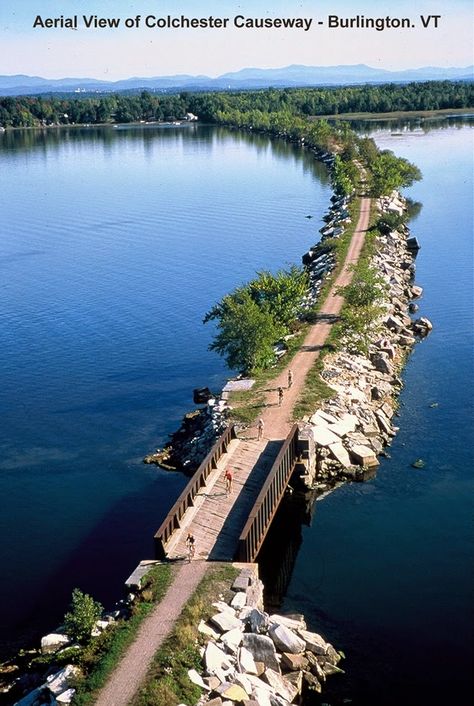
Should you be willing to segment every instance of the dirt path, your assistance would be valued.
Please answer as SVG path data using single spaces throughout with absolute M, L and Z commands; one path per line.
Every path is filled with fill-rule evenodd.
M 205 561 L 194 561 L 180 566 L 172 583 L 162 600 L 142 624 L 135 640 L 129 648 L 95 701 L 96 706 L 127 706 L 138 690 L 146 675 L 156 652 L 171 631 L 179 615 L 206 572 L 208 565 Z
M 357 262 L 363 245 L 366 231 L 368 227 L 370 215 L 370 198 L 362 198 L 361 203 L 359 217 L 342 270 L 331 288 L 318 316 L 318 322 L 311 327 L 301 349 L 297 352 L 289 366 L 283 370 L 281 374 L 268 385 L 268 391 L 266 397 L 266 406 L 261 415 L 265 425 L 264 434 L 265 439 L 285 439 L 291 428 L 292 412 L 298 398 L 304 387 L 305 378 L 315 362 L 329 334 L 335 316 L 339 315 L 343 302 L 343 297 L 335 293 L 337 289 L 350 283 L 352 276 L 350 266 Z M 283 403 L 278 407 L 278 396 L 277 389 L 280 385 L 284 389 Z M 288 371 L 290 367 L 293 373 L 293 384 L 288 390 Z
M 288 368 L 269 384 L 266 406 L 261 415 L 265 424 L 264 439 L 260 442 L 255 439 L 247 440 L 248 450 L 244 445 L 239 451 L 246 458 L 255 454 L 259 455 L 272 440 L 283 440 L 290 430 L 292 412 L 297 399 L 303 388 L 306 375 L 314 364 L 327 338 L 334 318 L 340 311 L 344 299 L 335 293 L 338 287 L 348 284 L 351 278 L 350 265 L 356 262 L 360 253 L 369 221 L 370 209 L 370 200 L 364 197 L 361 202 L 360 215 L 343 267 L 325 301 L 319 316 L 319 321 L 311 327 L 301 349 L 292 359 L 293 383 L 291 388 L 287 390 Z M 204 575 L 208 564 L 200 559 L 189 564 L 185 562 L 179 569 L 163 600 L 157 605 L 153 612 L 143 623 L 136 638 L 111 676 L 95 702 L 96 706 L 127 706 L 144 680 L 155 653 L 170 633 L 181 611 Z M 239 472 L 236 479 L 236 492 L 227 499 L 223 487 L 223 480 L 220 476 L 215 488 L 221 506 L 224 498 L 229 507 L 229 515 L 240 492 L 238 488 L 240 471 L 244 464 L 243 460 L 238 462 L 234 460 L 234 465 Z M 280 408 L 276 391 L 279 385 L 284 388 L 284 397 Z

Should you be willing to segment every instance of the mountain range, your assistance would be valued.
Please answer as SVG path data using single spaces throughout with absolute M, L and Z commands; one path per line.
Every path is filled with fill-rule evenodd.
M 370 67 L 363 64 L 319 67 L 315 66 L 295 65 L 279 68 L 245 68 L 235 72 L 226 73 L 214 78 L 202 75 L 194 75 L 181 74 L 172 76 L 142 77 L 134 77 L 113 82 L 87 78 L 72 78 L 50 79 L 34 76 L 20 75 L 0 76 L 0 95 L 7 96 L 48 93 L 91 92 L 100 93 L 145 90 L 167 92 L 178 90 L 238 90 L 254 88 L 277 87 L 293 87 L 355 85 L 371 83 L 399 83 L 415 81 L 442 80 L 474 80 L 474 66 L 455 68 L 426 67 L 415 69 L 392 71 Z

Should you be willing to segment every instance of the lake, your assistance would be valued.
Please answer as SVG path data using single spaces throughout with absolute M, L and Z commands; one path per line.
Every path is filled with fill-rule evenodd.
M 76 585 L 108 604 L 122 596 L 123 583 L 140 559 L 153 556 L 152 537 L 187 478 L 142 464 L 142 457 L 163 443 L 192 405 L 192 388 L 207 385 L 218 392 L 229 374 L 220 358 L 207 350 L 214 329 L 201 323 L 205 313 L 228 291 L 253 277 L 255 271 L 300 262 L 301 254 L 317 240 L 321 217 L 331 193 L 326 169 L 297 147 L 227 130 L 191 126 L 180 128 L 78 129 L 17 131 L 0 135 L 1 286 L 0 291 L 0 408 L 2 419 L 0 431 L 0 621 L 3 646 L 24 642 L 41 630 L 51 630 L 62 616 Z
M 142 465 L 141 458 L 165 439 L 192 405 L 192 387 L 206 385 L 219 390 L 228 373 L 219 358 L 207 351 L 213 330 L 201 323 L 203 315 L 221 296 L 263 268 L 275 269 L 298 260 L 315 240 L 331 194 L 326 171 L 301 149 L 260 137 L 202 126 L 186 128 L 87 129 L 19 132 L 0 136 L 2 215 L 0 314 L 0 410 L 1 557 L 0 610 L 4 648 L 23 642 L 59 621 L 75 585 L 108 604 L 121 595 L 121 584 L 140 559 L 152 555 L 151 537 L 187 479 Z M 286 573 L 278 599 L 285 611 L 304 612 L 309 625 L 346 652 L 345 675 L 331 678 L 319 703 L 388 706 L 468 705 L 470 697 L 472 566 L 473 544 L 472 521 L 472 127 L 460 121 L 424 130 L 404 124 L 373 133 L 379 145 L 416 162 L 425 178 L 406 193 L 424 205 L 411 227 L 423 246 L 417 258 L 417 283 L 425 288 L 419 311 L 434 322 L 434 333 L 416 347 L 405 368 L 397 435 L 374 480 L 340 488 L 310 509 L 302 526 L 299 513 L 279 536 L 278 565 L 284 557 Z M 427 465 L 420 471 L 410 465 L 421 456 Z

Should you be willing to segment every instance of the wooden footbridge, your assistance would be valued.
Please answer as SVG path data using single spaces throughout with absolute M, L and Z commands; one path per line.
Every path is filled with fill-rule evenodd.
M 196 558 L 209 560 L 254 562 L 271 524 L 299 458 L 298 427 L 295 423 L 286 440 L 269 440 L 254 438 L 238 438 L 235 426 L 230 426 L 218 440 L 183 490 L 155 535 L 155 552 L 157 557 L 174 559 L 186 556 L 185 540 L 189 531 L 195 536 Z M 224 475 L 227 467 L 233 471 L 232 492 L 226 493 Z

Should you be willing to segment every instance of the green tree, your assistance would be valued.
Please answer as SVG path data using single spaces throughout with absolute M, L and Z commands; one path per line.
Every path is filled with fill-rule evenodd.
M 413 164 L 404 158 L 396 157 L 390 150 L 385 150 L 374 160 L 370 166 L 371 180 L 371 191 L 373 196 L 377 197 L 385 194 L 389 194 L 395 189 L 412 185 L 416 181 L 422 178 L 420 170 Z
M 308 272 L 301 268 L 294 265 L 287 270 L 280 270 L 275 275 L 267 271 L 258 272 L 258 277 L 249 284 L 249 289 L 253 299 L 261 306 L 267 304 L 276 322 L 287 328 L 295 321 L 301 309 L 301 303 L 308 290 Z
M 369 343 L 373 334 L 375 322 L 384 310 L 382 306 L 387 285 L 377 271 L 366 262 L 363 261 L 353 268 L 354 274 L 350 284 L 340 288 L 338 293 L 344 295 L 345 303 L 341 315 L 340 327 L 341 331 L 348 339 L 354 349 L 363 353 L 367 353 Z
M 217 320 L 217 334 L 208 348 L 217 352 L 224 357 L 229 368 L 247 373 L 264 369 L 274 361 L 273 345 L 282 336 L 285 331 L 284 327 L 276 322 L 266 302 L 259 304 L 254 300 L 248 289 L 243 287 L 226 296 L 204 317 L 204 323 L 211 320 Z
M 76 587 L 72 594 L 72 599 L 69 611 L 65 614 L 64 619 L 66 634 L 74 640 L 84 644 L 90 640 L 92 631 L 95 623 L 101 616 L 103 609 L 102 605 L 93 599 L 90 595 L 83 593 Z

